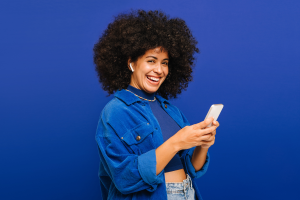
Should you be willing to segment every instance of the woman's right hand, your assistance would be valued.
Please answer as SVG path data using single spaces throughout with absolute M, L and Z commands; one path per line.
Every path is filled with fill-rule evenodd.
M 191 148 L 195 146 L 201 146 L 202 144 L 206 144 L 205 141 L 210 139 L 211 135 L 212 132 L 216 130 L 217 126 L 212 126 L 208 128 L 207 127 L 207 126 L 214 121 L 213 117 L 211 117 L 197 124 L 191 125 L 183 128 L 175 134 L 172 138 L 175 144 L 178 148 L 180 150 L 187 149 Z

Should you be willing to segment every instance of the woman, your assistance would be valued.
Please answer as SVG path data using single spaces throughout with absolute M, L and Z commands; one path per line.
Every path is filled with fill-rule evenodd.
M 209 161 L 208 148 L 214 144 L 216 131 L 219 123 L 211 118 L 197 124 L 190 126 L 187 120 L 181 112 L 166 99 L 171 98 L 176 98 L 192 79 L 191 73 L 194 59 L 193 54 L 200 51 L 195 47 L 197 43 L 183 20 L 177 18 L 171 19 L 161 12 L 155 11 L 147 12 L 141 10 L 117 16 L 114 22 L 109 25 L 94 48 L 94 59 L 100 82 L 104 90 L 111 94 L 115 93 L 114 98 L 106 105 L 101 114 L 96 135 L 101 163 L 100 164 L 99 175 L 103 199 L 202 199 L 194 180 L 206 172 Z M 205 127 L 213 121 L 213 127 Z

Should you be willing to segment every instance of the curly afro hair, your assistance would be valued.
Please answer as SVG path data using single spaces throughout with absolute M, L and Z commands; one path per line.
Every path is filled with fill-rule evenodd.
M 169 74 L 156 93 L 167 99 L 174 98 L 188 87 L 188 83 L 192 80 L 192 68 L 194 65 L 194 53 L 200 51 L 196 46 L 197 42 L 191 33 L 184 20 L 177 18 L 170 19 L 167 15 L 160 11 L 150 11 L 139 10 L 124 14 L 118 15 L 112 23 L 110 23 L 94 47 L 94 61 L 100 82 L 104 90 L 111 94 L 118 90 L 127 88 L 130 82 L 132 72 L 127 67 L 129 58 L 133 63 L 148 50 L 153 49 L 157 47 L 161 47 L 168 52 L 169 58 Z

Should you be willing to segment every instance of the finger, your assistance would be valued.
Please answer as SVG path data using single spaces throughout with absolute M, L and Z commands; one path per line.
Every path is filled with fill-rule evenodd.
M 201 136 L 207 135 L 211 135 L 212 136 L 216 134 L 216 130 L 213 131 L 209 133 L 207 133 Z
M 213 121 L 212 125 L 213 124 L 215 126 L 219 127 L 219 125 L 220 125 L 218 121 Z
M 203 138 L 202 141 L 206 142 L 210 142 L 214 140 L 215 140 L 215 136 L 213 135 L 211 135 L 207 138 Z
M 216 130 L 212 132 L 212 136 L 213 134 L 215 137 L 216 133 Z
M 216 130 L 217 127 L 215 126 L 211 126 L 211 127 L 204 129 L 202 129 L 200 130 L 202 135 L 204 135 L 210 133 L 211 133 Z
M 198 137 L 201 139 L 204 140 L 211 140 L 209 139 L 215 137 L 215 132 L 214 131 L 212 132 Z
M 195 126 L 196 129 L 202 129 L 206 127 L 211 123 L 213 122 L 214 118 L 212 117 L 209 118 L 201 122 L 194 125 L 192 126 Z
M 202 138 L 204 136 L 210 136 L 208 137 L 211 138 L 215 137 L 216 133 L 214 130 L 213 132 L 200 136 Z M 209 140 L 211 139 L 208 139 L 208 141 Z
M 202 141 L 202 144 L 205 145 L 210 146 L 214 144 L 215 142 L 215 140 L 211 140 L 213 141 Z
M 210 141 L 212 137 L 212 135 L 211 134 L 207 134 L 207 135 L 200 136 L 199 139 L 201 141 Z

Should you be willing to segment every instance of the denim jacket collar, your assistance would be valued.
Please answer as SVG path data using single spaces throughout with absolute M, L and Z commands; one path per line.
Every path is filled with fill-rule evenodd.
M 114 95 L 116 97 L 120 99 L 121 100 L 127 104 L 125 105 L 130 105 L 136 102 L 141 102 L 142 100 L 136 96 L 134 94 L 123 89 L 122 90 L 118 90 Z M 169 101 L 157 94 L 155 96 L 160 103 L 163 104 L 170 104 Z

